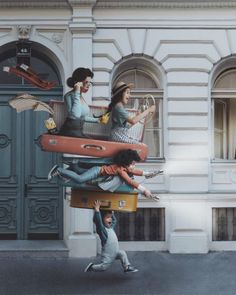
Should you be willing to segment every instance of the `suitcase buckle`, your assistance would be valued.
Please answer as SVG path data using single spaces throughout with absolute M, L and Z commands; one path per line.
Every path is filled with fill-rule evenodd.
M 124 200 L 122 200 L 118 202 L 120 208 L 125 206 L 126 205 L 126 201 Z

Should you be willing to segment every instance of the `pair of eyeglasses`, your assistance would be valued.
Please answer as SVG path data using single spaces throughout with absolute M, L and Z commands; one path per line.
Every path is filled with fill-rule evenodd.
M 83 85 L 89 86 L 93 85 L 93 83 L 89 81 L 85 81 L 84 80 Z

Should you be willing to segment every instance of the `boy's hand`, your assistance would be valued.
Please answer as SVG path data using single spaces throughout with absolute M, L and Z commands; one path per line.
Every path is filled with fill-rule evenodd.
M 146 190 L 142 193 L 146 196 L 144 197 L 151 198 L 152 193 L 151 192 L 150 190 L 146 189 L 144 189 Z
M 99 212 L 100 211 L 100 207 L 101 203 L 99 200 L 96 200 L 94 203 L 94 208 L 96 212 Z

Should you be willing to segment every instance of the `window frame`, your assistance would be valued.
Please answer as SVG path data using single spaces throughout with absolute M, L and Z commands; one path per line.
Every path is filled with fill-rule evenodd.
M 223 162 L 228 163 L 232 162 L 235 163 L 236 159 L 227 159 L 227 153 L 228 147 L 227 136 L 228 135 L 224 134 L 223 143 L 223 154 L 225 154 L 225 158 L 223 159 L 219 158 L 215 158 L 215 136 L 214 138 L 215 132 L 215 123 L 214 119 L 215 103 L 216 100 L 220 101 L 226 105 L 226 102 L 223 100 L 232 99 L 236 99 L 236 89 L 225 89 L 221 88 L 223 89 L 216 89 L 212 90 L 211 95 L 211 101 L 212 113 L 211 111 L 212 117 L 212 129 L 211 127 L 212 133 L 212 157 L 211 162 Z M 225 130 L 226 134 L 228 132 L 227 127 L 228 114 L 227 113 L 227 107 L 225 107 L 224 117 L 226 117 L 222 119 L 224 120 L 223 124 L 226 131 Z
M 155 130 L 159 131 L 159 139 L 160 143 L 159 145 L 160 153 L 158 157 L 148 157 L 146 161 L 149 162 L 156 162 L 163 161 L 164 159 L 164 143 L 163 124 L 163 90 L 159 90 L 155 89 L 156 90 L 149 88 L 151 89 L 146 88 L 148 89 L 132 89 L 131 94 L 131 98 L 134 99 L 142 99 L 146 94 L 150 94 L 154 97 L 155 101 L 157 100 L 159 101 L 158 106 L 159 104 L 159 124 L 158 128 L 154 128 L 153 130 Z M 145 129 L 144 132 L 145 134 Z

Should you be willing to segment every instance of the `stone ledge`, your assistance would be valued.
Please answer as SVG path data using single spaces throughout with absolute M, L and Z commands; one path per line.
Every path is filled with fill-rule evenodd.
M 41 240 L 0 240 L 0 259 L 3 258 L 69 258 L 69 251 L 67 247 L 63 241 Z

